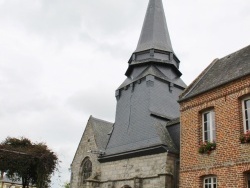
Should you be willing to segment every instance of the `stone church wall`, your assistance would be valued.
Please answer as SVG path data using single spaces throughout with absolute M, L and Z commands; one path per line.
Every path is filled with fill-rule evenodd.
M 97 146 L 96 145 L 92 127 L 90 127 L 92 126 L 88 123 L 86 127 L 81 140 L 79 144 L 79 147 L 76 152 L 75 157 L 71 166 L 71 188 L 78 188 L 82 187 L 83 181 L 81 178 L 82 168 L 81 170 L 81 165 L 83 161 L 86 157 L 89 157 L 91 162 L 92 162 L 92 178 L 99 178 L 97 177 L 100 171 L 100 164 L 98 160 L 97 159 L 97 155 L 89 152 L 87 151 L 93 150 L 97 150 Z
M 103 182 L 99 188 L 120 188 L 125 185 L 129 185 L 133 188 L 162 188 L 169 187 L 169 188 L 173 186 L 173 180 L 172 176 L 174 173 L 174 166 L 175 158 L 172 156 L 167 156 L 167 153 L 161 153 L 163 154 L 150 155 L 122 160 L 104 163 L 101 164 L 101 182 Z

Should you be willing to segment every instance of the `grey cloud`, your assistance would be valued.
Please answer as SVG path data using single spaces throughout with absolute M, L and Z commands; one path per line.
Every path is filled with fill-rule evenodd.
M 57 1 L 59 0 L 51 1 L 46 0 L 40 1 L 30 1 L 26 0 L 20 1 L 9 0 L 4 2 L 0 8 L 0 19 L 6 22 L 11 21 L 14 26 L 26 29 L 27 34 L 36 34 L 40 35 L 45 38 L 51 40 L 57 39 L 57 38 L 61 41 L 65 40 L 69 42 L 79 30 L 81 25 L 81 16 L 80 11 L 75 11 L 80 9 L 78 5 L 74 5 L 73 1 Z M 82 2 L 80 1 L 74 1 L 77 2 Z
M 107 44 L 103 43 L 98 45 L 97 50 L 97 51 L 101 51 L 109 53 L 110 55 L 116 58 L 127 57 L 127 61 L 130 57 L 131 54 L 132 56 L 133 50 L 132 52 L 130 48 L 130 50 L 126 48 L 124 48 L 123 44 L 120 42 L 119 42 L 115 44 Z M 124 63 L 126 63 L 125 61 Z
M 11 20 L 16 26 L 26 28 L 28 33 L 32 34 L 36 33 L 50 40 L 54 40 L 56 38 L 70 42 L 79 31 L 87 31 L 92 35 L 97 34 L 98 36 L 103 35 L 108 36 L 121 32 L 129 22 L 132 28 L 136 22 L 130 22 L 132 11 L 134 15 L 134 20 L 138 20 L 143 18 L 142 10 L 137 8 L 137 4 L 127 1 L 121 2 L 113 0 L 105 1 L 100 0 L 96 1 L 82 1 L 74 0 L 70 1 L 66 0 L 56 0 L 30 1 L 26 0 L 20 1 L 8 0 L 3 3 L 0 8 L 0 19 L 6 21 Z
M 116 101 L 114 94 L 117 87 L 123 82 L 128 60 L 135 48 L 138 41 L 140 32 L 148 1 L 142 0 L 129 0 L 123 1 L 109 0 L 0 0 L 0 105 L 0 124 L 1 130 L 0 141 L 7 136 L 26 136 L 36 141 L 44 141 L 57 152 L 62 161 L 62 183 L 70 178 L 67 169 L 69 167 L 89 116 L 90 115 L 103 119 L 114 122 Z M 223 56 L 249 44 L 250 20 L 250 0 L 215 0 L 203 1 L 163 0 L 168 24 L 174 50 L 181 61 L 181 70 L 183 74 L 183 79 L 188 85 L 214 58 Z M 53 188 L 60 188 L 60 182 L 54 181 Z
M 114 93 L 111 95 L 110 91 L 106 91 L 108 90 L 103 87 L 86 91 L 81 91 L 75 94 L 68 99 L 67 104 L 72 108 L 83 113 L 87 114 L 92 115 L 95 117 L 110 121 L 114 121 L 115 111 L 116 101 L 114 95 Z

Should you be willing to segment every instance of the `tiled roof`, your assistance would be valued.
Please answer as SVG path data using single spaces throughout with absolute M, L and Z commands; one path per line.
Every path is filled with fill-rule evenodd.
M 210 64 L 200 75 L 183 93 L 180 97 L 180 101 L 182 101 L 215 88 L 224 84 L 228 83 L 232 81 L 250 74 L 250 45 L 242 49 L 224 57 L 225 58 L 217 59 Z

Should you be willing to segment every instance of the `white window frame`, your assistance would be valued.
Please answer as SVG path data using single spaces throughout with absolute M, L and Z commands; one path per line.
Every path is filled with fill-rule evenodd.
M 208 187 L 214 188 L 214 186 L 217 188 L 218 187 L 217 184 L 218 180 L 217 182 L 217 177 L 215 176 L 207 176 L 209 177 L 205 177 L 203 180 L 203 188 L 206 188 L 206 185 L 208 185 Z M 210 182 L 207 182 L 206 184 L 206 180 L 210 180 Z
M 202 136 L 203 142 L 207 141 L 210 142 L 214 142 L 216 139 L 216 131 L 215 118 L 215 114 L 214 110 L 208 110 L 210 111 L 206 111 L 202 113 Z M 205 140 L 205 132 L 209 132 L 207 131 L 205 131 L 205 123 L 208 122 L 208 121 L 205 122 L 205 115 L 206 115 L 209 114 L 209 121 L 209 125 L 207 125 L 209 129 L 210 132 L 210 136 L 206 139 L 208 140 Z
M 245 101 L 246 101 L 250 100 L 250 97 L 246 97 L 248 98 L 244 98 L 242 101 L 242 106 L 243 118 L 244 132 L 245 134 L 247 130 L 249 130 L 250 132 L 250 124 L 248 124 L 248 129 L 247 128 L 247 122 L 246 124 L 247 120 L 249 122 L 250 121 L 250 117 L 247 118 L 246 115 L 245 111 L 246 113 L 246 111 L 250 111 L 250 105 L 246 110 L 245 105 Z

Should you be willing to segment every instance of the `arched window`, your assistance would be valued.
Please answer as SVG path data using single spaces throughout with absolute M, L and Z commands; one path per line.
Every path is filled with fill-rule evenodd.
M 85 181 L 85 180 L 89 178 L 92 174 L 92 163 L 89 158 L 90 157 L 88 157 L 84 159 L 81 166 L 82 166 L 82 179 L 84 183 Z

